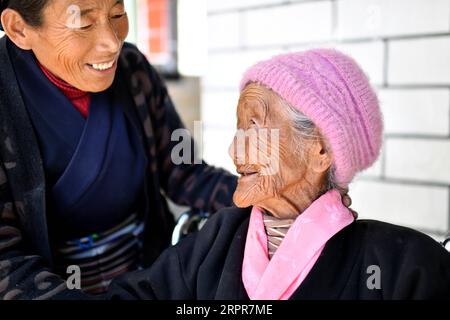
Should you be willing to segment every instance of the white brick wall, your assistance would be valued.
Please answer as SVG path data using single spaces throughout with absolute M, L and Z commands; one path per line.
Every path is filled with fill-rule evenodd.
M 378 92 L 385 123 L 385 134 L 383 148 L 380 158 L 372 167 L 360 174 L 350 188 L 350 194 L 354 201 L 354 207 L 362 217 L 383 220 L 420 229 L 440 240 L 449 228 L 450 152 L 450 0 L 243 0 L 233 0 L 227 1 L 209 0 L 208 18 L 210 35 L 215 37 L 209 44 L 209 67 L 202 84 L 203 92 L 202 113 L 205 124 L 205 158 L 212 163 L 234 170 L 226 150 L 233 136 L 236 119 L 235 112 L 238 96 L 238 85 L 243 72 L 250 65 L 257 61 L 282 52 L 303 50 L 313 47 L 335 47 L 349 54 L 361 65 Z
M 239 23 L 240 17 L 238 13 L 227 13 L 229 14 L 213 15 L 208 17 L 208 48 L 212 50 L 214 49 L 223 48 L 238 47 L 240 44 L 240 21 Z
M 375 219 L 429 231 L 446 232 L 448 225 L 448 187 L 435 187 L 389 183 L 384 183 L 376 181 L 359 181 L 354 182 L 350 187 L 353 202 L 352 206 L 358 213 L 360 218 L 369 219 Z
M 450 36 L 441 36 L 443 37 L 423 38 L 407 40 L 392 41 L 389 45 L 389 65 L 388 80 L 389 84 L 450 84 Z
M 244 46 L 257 46 L 280 45 L 304 43 L 310 41 L 326 40 L 330 38 L 332 30 L 331 20 L 332 10 L 331 1 L 320 1 L 287 5 L 276 7 L 258 9 L 245 12 L 243 21 Z
M 450 140 L 418 139 L 401 139 L 391 138 L 386 140 L 386 177 L 398 178 L 431 182 L 437 182 L 446 184 L 450 184 Z
M 450 115 L 450 91 L 447 89 L 390 89 L 380 90 L 378 95 L 384 118 L 385 133 L 390 134 L 431 135 L 448 136 L 450 127 L 450 117 L 444 115 Z
M 216 88 L 231 89 L 238 90 L 240 79 L 245 70 L 252 65 L 262 59 L 265 59 L 283 51 L 265 50 L 249 50 L 251 51 L 223 52 L 225 53 L 210 54 L 208 60 L 208 71 L 206 75 L 203 79 L 203 86 L 207 88 Z
M 409 35 L 431 33 L 448 32 L 449 22 L 450 3 L 446 0 L 342 0 L 337 2 L 337 21 L 338 19 L 337 33 L 338 37 L 343 38 L 373 37 L 403 35 Z

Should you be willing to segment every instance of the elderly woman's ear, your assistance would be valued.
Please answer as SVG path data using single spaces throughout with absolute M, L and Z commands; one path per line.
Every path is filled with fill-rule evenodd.
M 312 154 L 310 162 L 310 168 L 317 173 L 328 172 L 332 164 L 332 156 L 328 150 L 329 150 L 323 140 L 324 139 L 316 139 L 313 143 L 311 150 Z M 358 213 L 349 207 L 352 205 L 352 200 L 348 193 L 349 192 L 348 187 L 341 191 L 342 201 L 343 205 L 347 207 L 351 212 L 355 219 L 359 218 L 358 217 Z M 316 127 L 315 132 L 316 136 L 320 136 L 320 135 Z
M 317 139 L 313 140 L 310 149 L 310 164 L 309 162 L 310 169 L 317 173 L 322 173 L 326 172 L 330 169 L 332 162 L 332 156 L 328 150 L 323 139 L 318 137 Z M 314 131 L 315 136 L 319 137 L 321 136 L 317 128 Z
M 5 9 L 1 15 L 1 22 L 5 32 L 10 40 L 18 47 L 24 50 L 29 50 L 32 48 L 31 41 L 31 33 L 32 31 L 25 21 L 17 11 L 10 9 Z

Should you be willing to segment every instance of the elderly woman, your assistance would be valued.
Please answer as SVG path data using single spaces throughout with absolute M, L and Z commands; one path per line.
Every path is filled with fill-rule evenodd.
M 171 150 L 177 142 L 171 140 L 172 131 L 183 127 L 164 85 L 155 70 L 135 47 L 124 42 L 128 32 L 128 20 L 123 1 L 111 0 L 0 0 L 1 23 L 6 36 L 0 39 L 0 299 L 85 298 L 81 290 L 68 290 L 64 279 L 77 271 L 68 267 L 74 265 L 81 268 L 81 288 L 90 293 L 104 292 L 112 278 L 125 272 L 150 265 L 169 244 L 174 221 L 168 209 L 164 194 L 177 203 L 213 213 L 218 209 L 232 204 L 232 193 L 236 186 L 236 177 L 224 171 L 213 168 L 204 163 L 175 165 L 171 158 Z
M 363 72 L 352 59 L 335 50 L 319 49 L 304 52 L 281 55 L 255 65 L 245 73 L 241 86 L 241 93 L 237 110 L 239 130 L 257 132 L 278 130 L 278 138 L 263 139 L 258 136 L 258 143 L 247 142 L 243 157 L 234 146 L 231 153 L 240 177 L 233 201 L 240 207 L 223 209 L 208 221 L 201 231 L 163 253 L 150 269 L 128 274 L 113 283 L 112 296 L 116 298 L 169 299 L 415 299 L 450 297 L 450 255 L 440 244 L 429 237 L 411 229 L 371 220 L 357 220 L 341 202 L 340 189 L 347 187 L 356 173 L 370 166 L 378 157 L 382 139 L 382 119 L 376 96 Z M 257 161 L 250 161 L 255 148 L 258 152 Z

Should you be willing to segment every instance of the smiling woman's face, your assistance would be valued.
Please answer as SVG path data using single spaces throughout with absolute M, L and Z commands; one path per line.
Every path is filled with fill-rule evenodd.
M 238 128 L 240 133 L 247 133 L 244 148 L 236 136 L 230 147 L 229 152 L 235 164 L 237 172 L 241 175 L 233 199 L 237 207 L 247 207 L 254 204 L 280 218 L 293 218 L 306 209 L 322 190 L 326 176 L 325 173 L 331 165 L 331 156 L 325 149 L 324 142 L 320 139 L 308 140 L 299 138 L 295 131 L 292 116 L 288 111 L 286 105 L 278 95 L 266 87 L 252 83 L 242 91 L 237 108 Z M 278 132 L 273 137 L 270 132 Z
M 98 92 L 103 91 L 110 87 L 114 79 L 119 54 L 129 29 L 128 20 L 123 1 L 111 0 L 50 0 L 49 5 L 43 10 L 43 25 L 30 32 L 30 46 L 40 63 L 57 76 L 80 90 L 91 92 Z

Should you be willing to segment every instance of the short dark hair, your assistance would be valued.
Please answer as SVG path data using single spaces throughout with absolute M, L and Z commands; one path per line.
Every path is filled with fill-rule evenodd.
M 36 27 L 42 26 L 43 22 L 42 16 L 42 12 L 50 0 L 0 0 L 0 16 L 4 9 L 8 8 L 12 9 L 16 11 L 20 14 L 27 24 L 31 26 Z

